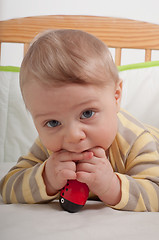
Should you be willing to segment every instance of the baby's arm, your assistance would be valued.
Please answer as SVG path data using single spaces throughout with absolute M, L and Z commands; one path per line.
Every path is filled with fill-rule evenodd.
M 159 154 L 157 148 L 157 142 L 155 142 L 153 138 L 150 134 L 146 132 L 140 136 L 134 144 L 129 155 L 125 164 L 125 174 L 116 173 L 121 181 L 121 201 L 115 206 L 112 207 L 118 209 L 134 211 L 159 211 Z
M 77 178 L 78 180 L 86 183 L 90 189 L 92 193 L 96 195 L 107 205 L 111 206 L 112 208 L 131 211 L 159 211 L 159 155 L 157 147 L 157 142 L 155 142 L 153 137 L 147 132 L 143 132 L 137 139 L 134 143 L 129 153 L 125 163 L 123 162 L 119 163 L 124 167 L 119 166 L 118 172 L 114 172 L 106 156 L 102 152 L 102 148 L 96 148 L 92 149 L 94 156 L 88 161 L 83 160 L 78 162 L 77 167 Z M 119 161 L 117 153 L 115 161 Z
M 38 138 L 32 147 L 29 154 L 27 156 L 21 157 L 17 163 L 0 182 L 0 191 L 2 195 L 4 203 L 38 203 L 52 200 L 57 196 L 51 196 L 47 195 L 46 190 L 46 188 L 43 180 L 42 173 L 45 166 L 46 162 L 45 160 L 48 158 L 47 153 L 44 148 L 39 139 Z
M 30 150 L 30 152 L 28 155 L 20 158 L 18 162 L 8 173 L 0 182 L 0 191 L 2 196 L 5 203 L 38 203 L 50 201 L 57 198 L 59 192 L 65 185 L 68 179 L 76 179 L 76 164 L 75 162 L 84 158 L 88 159 L 92 156 L 91 153 L 73 153 L 65 151 L 60 151 L 49 156 L 46 149 L 42 144 L 38 138 Z

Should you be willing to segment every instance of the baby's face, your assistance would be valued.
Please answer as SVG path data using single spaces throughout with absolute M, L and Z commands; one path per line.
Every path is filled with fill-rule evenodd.
M 32 83 L 26 84 L 24 91 L 24 98 L 27 108 L 31 112 L 33 119 L 41 140 L 48 150 L 55 152 L 62 150 L 79 153 L 98 146 L 106 150 L 107 150 L 114 140 L 117 130 L 117 113 L 119 109 L 121 92 L 121 85 L 119 84 L 114 88 L 114 84 L 103 87 L 99 87 L 92 85 L 83 85 L 73 84 L 57 87 L 47 87 L 38 83 L 38 82 L 34 81 Z

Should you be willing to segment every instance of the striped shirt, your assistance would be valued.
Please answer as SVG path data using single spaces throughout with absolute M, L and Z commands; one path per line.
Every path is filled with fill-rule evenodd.
M 109 149 L 109 160 L 115 173 L 117 174 L 121 181 L 121 201 L 116 205 L 111 207 L 115 209 L 134 211 L 159 211 L 159 130 L 149 126 L 144 125 L 138 121 L 128 113 L 122 109 L 118 114 L 118 132 L 112 144 Z M 0 183 L 0 190 L 4 203 L 37 203 L 48 202 L 58 198 L 59 197 L 59 193 L 54 196 L 47 196 L 46 189 L 42 175 L 45 164 L 47 159 L 52 153 L 44 147 L 39 138 L 38 138 L 31 148 L 27 156 L 20 157 L 17 163 L 3 178 Z M 93 194 L 90 193 L 90 197 L 94 197 Z

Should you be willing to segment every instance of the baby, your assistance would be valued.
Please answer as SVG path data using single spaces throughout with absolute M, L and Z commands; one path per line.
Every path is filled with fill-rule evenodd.
M 39 136 L 31 148 L 27 156 L 20 157 L 17 163 L 1 181 L 0 190 L 5 203 L 38 203 L 51 201 L 58 198 L 60 190 L 64 187 L 68 179 L 74 179 L 87 184 L 90 190 L 90 198 L 97 198 L 112 208 L 117 209 L 135 211 L 159 211 L 159 130 L 145 126 L 125 111 L 120 108 L 122 89 L 122 82 L 119 77 L 117 69 L 106 45 L 94 36 L 83 31 L 67 29 L 63 30 L 50 30 L 39 35 L 32 44 L 23 60 L 20 72 L 20 82 L 21 90 L 26 107 L 31 114 L 38 132 Z

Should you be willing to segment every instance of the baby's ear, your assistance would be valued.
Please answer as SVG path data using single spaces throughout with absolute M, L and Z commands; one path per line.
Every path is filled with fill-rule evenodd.
M 115 94 L 115 98 L 117 109 L 117 113 L 119 111 L 120 107 L 122 92 L 122 83 L 123 83 L 121 79 L 120 80 L 117 84 L 116 82 Z

